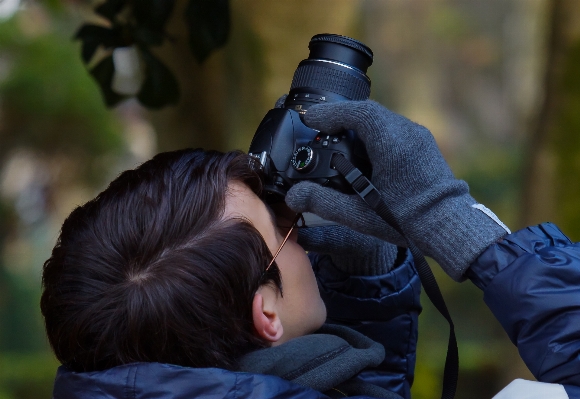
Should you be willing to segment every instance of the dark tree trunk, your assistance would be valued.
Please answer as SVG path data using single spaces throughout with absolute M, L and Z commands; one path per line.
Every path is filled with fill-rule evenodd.
M 557 223 L 572 239 L 580 240 L 580 77 L 578 71 L 580 64 L 580 3 L 575 0 L 555 0 L 550 3 L 550 22 L 545 79 L 545 90 L 544 99 L 537 117 L 536 127 L 528 143 L 528 161 L 524 171 L 525 181 L 522 204 L 522 224 L 527 225 L 550 221 Z

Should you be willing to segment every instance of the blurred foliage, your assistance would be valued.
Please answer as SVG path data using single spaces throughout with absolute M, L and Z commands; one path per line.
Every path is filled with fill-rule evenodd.
M 41 352 L 46 351 L 46 340 L 44 337 L 44 328 L 39 315 L 38 305 L 40 297 L 36 278 L 33 285 L 29 281 L 7 273 L 4 269 L 0 269 L 0 284 L 2 284 L 4 289 L 0 302 L 0 320 L 2 320 L 0 327 L 0 353 L 9 352 Z
M 471 150 L 459 155 L 451 161 L 451 165 L 457 177 L 466 181 L 469 185 L 471 195 L 479 202 L 484 204 L 495 212 L 501 220 L 513 229 L 517 229 L 519 213 L 516 206 L 522 187 L 522 182 L 520 177 L 523 172 L 522 149 L 516 142 L 506 143 L 493 143 L 478 141 Z
M 550 146 L 553 152 L 558 155 L 556 169 L 556 186 L 557 192 L 556 197 L 557 209 L 556 222 L 573 241 L 580 241 L 580 212 L 578 211 L 580 198 L 580 77 L 577 70 L 580 63 L 580 37 L 571 47 L 567 53 L 563 66 L 562 79 L 558 86 L 558 90 L 560 98 L 560 105 L 550 139 Z
M 55 371 L 59 364 L 52 354 L 26 353 L 14 353 L 0 352 L 0 387 L 0 399 L 27 399 L 50 398 L 52 395 L 52 384 L 54 379 Z
M 36 12 L 34 8 L 28 15 L 19 14 L 8 21 L 0 23 L 0 47 L 4 72 L 3 78 L 0 82 L 0 96 L 2 100 L 2 123 L 0 127 L 0 156 L 5 156 L 10 149 L 24 147 L 46 154 L 62 153 L 90 159 L 119 148 L 122 143 L 119 132 L 121 126 L 104 106 L 85 69 L 79 64 L 77 50 L 70 43 L 69 32 L 61 28 L 68 25 L 66 16 L 61 13 L 50 15 L 44 10 Z
M 473 19 L 467 15 L 458 8 L 449 6 L 437 7 L 430 16 L 429 21 L 429 26 L 435 36 L 450 43 L 460 43 L 473 29 Z
M 556 0 L 550 3 L 550 29 L 547 37 L 549 55 L 545 70 L 545 91 L 539 111 L 534 119 L 535 126 L 530 135 L 525 178 L 526 182 L 525 189 L 522 193 L 523 213 L 522 218 L 525 224 L 534 224 L 552 220 L 574 241 L 580 241 L 580 209 L 578 205 L 580 190 L 578 179 L 580 172 L 580 137 L 577 133 L 580 129 L 580 79 L 577 72 L 580 59 L 580 3 L 574 0 Z
M 191 50 L 195 57 L 200 63 L 206 60 L 210 53 L 225 44 L 228 38 L 230 30 L 230 19 L 229 0 L 190 0 L 185 11 L 185 18 L 189 31 L 189 43 Z
M 66 2 L 64 2 L 61 0 L 44 0 L 43 4 L 49 9 L 54 12 L 55 11 L 62 11 L 64 10 L 66 6 Z
M 106 106 L 112 107 L 128 97 L 127 93 L 121 92 L 114 87 L 114 75 L 122 68 L 138 68 L 140 65 L 127 65 L 123 66 L 115 65 L 114 50 L 118 48 L 134 47 L 137 51 L 137 56 L 143 64 L 145 76 L 137 95 L 140 102 L 147 107 L 157 108 L 177 102 L 179 95 L 179 89 L 174 76 L 157 57 L 150 53 L 150 47 L 160 45 L 165 41 L 167 34 L 165 28 L 166 22 L 174 7 L 175 0 L 160 1 L 156 0 L 133 1 L 123 0 L 108 0 L 95 7 L 95 13 L 107 21 L 107 26 L 90 24 L 85 24 L 77 31 L 75 38 L 82 41 L 82 59 L 87 65 L 91 64 L 96 51 L 100 48 L 110 50 L 106 56 L 90 69 L 91 74 L 100 86 Z M 137 59 L 133 63 L 140 64 Z
M 174 9 L 175 0 L 106 0 L 96 6 L 95 13 L 107 21 L 107 25 L 84 24 L 77 32 L 75 38 L 82 41 L 82 57 L 85 63 L 90 66 L 91 74 L 100 86 L 106 106 L 112 107 L 134 94 L 141 104 L 149 108 L 158 109 L 178 102 L 180 95 L 179 86 L 173 73 L 151 52 L 151 47 L 161 46 L 169 36 L 166 29 L 167 22 Z M 183 16 L 187 26 L 189 47 L 198 62 L 202 62 L 214 51 L 226 43 L 230 29 L 229 0 L 188 0 Z M 128 68 L 133 70 L 125 73 L 128 80 L 137 80 L 135 92 L 115 86 L 115 75 Z M 120 58 L 115 58 L 115 50 L 130 47 L 136 49 L 136 59 L 120 61 L 126 65 L 116 65 Z M 94 56 L 99 48 L 107 51 L 107 55 L 94 66 Z M 145 77 L 140 82 L 140 73 L 140 68 Z
M 49 176 L 55 176 L 54 165 L 68 165 L 61 160 L 68 159 L 69 168 L 60 172 L 60 176 L 67 175 L 71 183 L 96 186 L 101 185 L 108 169 L 102 168 L 102 158 L 114 154 L 121 154 L 124 143 L 121 133 L 122 126 L 117 116 L 106 109 L 98 92 L 79 59 L 77 46 L 71 40 L 75 19 L 67 5 L 60 1 L 52 0 L 43 3 L 29 2 L 17 13 L 7 20 L 0 21 L 0 169 L 0 181 L 6 178 L 6 165 L 14 153 L 23 149 L 38 157 L 40 170 Z M 23 202 L 29 201 L 30 191 L 8 194 L 0 192 L 0 399 L 50 398 L 57 363 L 48 347 L 39 310 L 40 282 L 38 259 L 47 258 L 47 252 L 37 253 L 44 242 L 53 241 L 54 231 L 46 232 L 52 192 L 56 192 L 54 186 L 33 187 L 43 195 L 40 209 L 36 210 L 43 217 L 31 225 L 23 217 L 32 209 L 22 207 Z M 36 252 L 17 260 L 19 270 L 13 259 L 7 257 L 6 250 L 22 242 L 31 244 L 23 247 L 22 251 Z M 22 178 L 14 180 L 18 186 L 28 183 Z M 47 180 L 42 184 L 54 184 Z

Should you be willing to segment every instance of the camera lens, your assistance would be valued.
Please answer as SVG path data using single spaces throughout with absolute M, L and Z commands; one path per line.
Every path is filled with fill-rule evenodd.
M 290 91 L 285 103 L 285 107 L 304 113 L 310 105 L 322 102 L 330 102 L 350 100 L 366 100 L 370 94 L 370 79 L 366 76 L 366 72 L 373 60 L 373 53 L 367 46 L 356 40 L 343 36 L 331 34 L 320 34 L 312 37 L 309 45 L 310 53 L 308 59 L 301 61 L 295 72 Z

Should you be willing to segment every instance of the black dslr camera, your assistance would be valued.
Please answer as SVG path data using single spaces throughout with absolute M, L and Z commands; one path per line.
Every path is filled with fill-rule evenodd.
M 343 36 L 331 34 L 320 34 L 312 37 L 309 46 L 310 53 L 308 59 L 301 61 L 295 72 L 290 90 L 283 107 L 270 110 L 263 119 L 256 131 L 249 149 L 249 154 L 259 159 L 265 176 L 264 194 L 266 202 L 277 202 L 283 199 L 291 186 L 300 181 L 309 180 L 348 193 L 352 192 L 350 185 L 331 165 L 332 154 L 338 153 L 343 155 L 370 179 L 371 175 L 371 166 L 364 145 L 354 131 L 348 130 L 332 135 L 309 128 L 303 122 L 302 117 L 310 106 L 321 103 L 354 100 L 366 100 L 370 94 L 370 80 L 365 74 L 373 59 L 373 53 L 367 46 L 356 40 Z

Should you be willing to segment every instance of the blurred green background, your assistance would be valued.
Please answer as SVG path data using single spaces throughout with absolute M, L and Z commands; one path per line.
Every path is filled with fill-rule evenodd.
M 171 40 L 153 51 L 177 77 L 182 95 L 177 105 L 149 112 L 135 100 L 127 100 L 112 110 L 105 107 L 99 89 L 80 59 L 80 43 L 72 37 L 85 21 L 100 22 L 91 9 L 97 2 L 86 0 L 0 0 L 0 399 L 49 398 L 57 365 L 45 340 L 38 304 L 42 265 L 55 242 L 61 222 L 74 207 L 92 198 L 120 171 L 135 166 L 160 151 L 189 147 L 245 150 L 261 118 L 281 94 L 287 92 L 297 63 L 308 56 L 307 44 L 312 34 L 337 33 L 357 38 L 373 48 L 375 60 L 369 71 L 374 99 L 431 129 L 454 172 L 469 183 L 474 197 L 495 211 L 513 230 L 548 220 L 556 222 L 574 241 L 580 240 L 580 73 L 580 2 L 569 0 L 322 0 L 310 1 L 230 0 L 231 29 L 227 44 L 199 65 L 189 51 L 183 18 L 184 0 L 179 0 L 167 26 Z M 456 284 L 434 268 L 457 328 L 461 369 L 457 398 L 490 398 L 515 377 L 532 378 L 498 323 L 483 304 L 481 292 L 469 283 Z M 425 299 L 421 322 L 414 399 L 429 399 L 439 397 L 449 327 Z

